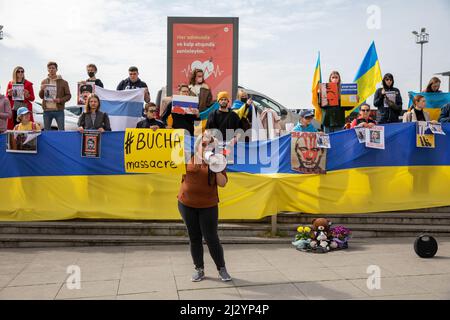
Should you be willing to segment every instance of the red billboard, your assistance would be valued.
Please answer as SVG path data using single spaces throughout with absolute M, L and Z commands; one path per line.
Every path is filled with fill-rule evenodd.
M 184 83 L 189 84 L 193 69 L 202 69 L 204 73 L 204 78 L 212 92 L 214 101 L 218 92 L 223 91 L 228 91 L 234 99 L 237 90 L 238 38 L 238 18 L 200 18 L 168 17 L 168 56 L 167 95 L 171 95 L 177 92 L 177 88 L 179 84 Z

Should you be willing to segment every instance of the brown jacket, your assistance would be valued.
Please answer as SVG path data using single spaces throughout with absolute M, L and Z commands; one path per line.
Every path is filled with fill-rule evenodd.
M 62 78 L 59 74 L 56 80 L 57 90 L 57 98 L 61 99 L 61 102 L 56 104 L 58 110 L 64 110 L 65 104 L 65 103 L 71 99 L 71 95 L 69 87 L 68 82 L 62 79 Z M 46 102 L 44 99 L 44 90 L 40 89 L 39 94 L 39 98 L 43 99 L 42 104 L 43 110 L 46 111 Z M 48 77 L 42 81 L 41 85 L 49 84 L 50 83 L 50 79 Z

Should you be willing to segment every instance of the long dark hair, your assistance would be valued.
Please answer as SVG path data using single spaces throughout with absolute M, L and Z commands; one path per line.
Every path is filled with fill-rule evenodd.
M 394 87 L 394 78 L 392 74 L 390 73 L 386 73 L 383 78 L 382 83 L 382 85 L 385 90 L 390 89 Z M 387 86 L 386 81 L 386 79 L 391 79 L 392 81 L 392 82 L 391 86 Z
M 432 77 L 429 82 L 425 90 L 425 92 L 434 92 L 431 87 L 432 87 L 433 84 L 437 83 L 441 84 L 441 80 L 440 79 L 436 77 Z M 439 92 L 439 90 L 437 91 L 435 92 L 438 92 Z
M 197 68 L 193 70 L 190 80 L 190 85 L 195 86 L 196 84 L 196 80 L 195 82 L 197 74 L 197 73 L 201 72 L 204 76 L 204 72 L 202 69 L 199 69 Z M 205 81 L 204 77 L 203 78 L 203 82 L 202 83 L 206 82 Z

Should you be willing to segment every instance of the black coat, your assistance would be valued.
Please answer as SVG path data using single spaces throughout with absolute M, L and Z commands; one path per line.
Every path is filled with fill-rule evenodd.
M 399 89 L 394 87 L 389 88 L 384 91 L 392 91 L 396 92 L 395 104 L 391 104 L 386 108 L 384 103 L 387 96 L 381 94 L 382 88 L 377 89 L 375 93 L 374 100 L 374 104 L 378 109 L 380 118 L 379 119 L 379 124 L 387 123 L 391 123 L 400 122 L 399 117 L 402 111 L 402 100 L 401 95 Z
M 101 128 L 102 128 L 106 131 L 111 131 L 110 122 L 107 113 L 99 111 L 96 111 L 96 117 L 94 123 L 92 121 L 91 115 L 92 114 L 83 112 L 78 121 L 78 126 L 81 127 L 86 130 L 97 130 Z

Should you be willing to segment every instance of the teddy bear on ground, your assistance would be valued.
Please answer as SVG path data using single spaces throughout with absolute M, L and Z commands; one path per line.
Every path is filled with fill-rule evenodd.
M 329 230 L 331 223 L 330 221 L 324 218 L 317 218 L 312 221 L 312 226 L 310 247 L 318 252 L 327 252 L 331 249 L 335 249 L 339 246 L 336 242 L 329 239 L 330 234 Z

